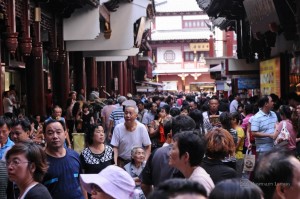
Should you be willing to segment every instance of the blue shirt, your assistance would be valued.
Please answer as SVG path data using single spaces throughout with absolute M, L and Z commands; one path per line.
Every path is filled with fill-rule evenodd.
M 66 149 L 66 154 L 63 158 L 58 158 L 47 155 L 47 159 L 49 163 L 49 168 L 43 180 L 43 184 L 47 187 L 53 199 L 84 199 L 80 185 L 79 179 L 79 175 L 81 171 L 81 167 L 79 158 L 79 154 L 74 151 L 70 149 Z
M 14 142 L 10 140 L 9 136 L 8 139 L 6 143 L 3 147 L 0 148 L 0 159 L 3 159 L 4 161 L 5 157 L 6 151 L 10 149 L 14 144 Z
M 250 120 L 251 126 L 251 131 L 254 132 L 259 132 L 267 134 L 273 134 L 275 130 L 275 125 L 278 120 L 276 114 L 272 111 L 268 114 L 265 113 L 261 110 L 253 116 Z M 273 147 L 273 139 L 269 137 L 255 137 L 255 141 L 256 147 L 257 152 L 265 152 L 270 151 Z

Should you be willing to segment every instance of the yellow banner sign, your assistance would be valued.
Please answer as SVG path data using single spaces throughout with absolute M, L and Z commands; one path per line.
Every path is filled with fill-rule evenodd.
M 194 51 L 194 52 L 199 51 L 209 51 L 209 44 L 208 42 L 206 43 L 190 43 L 190 49 Z

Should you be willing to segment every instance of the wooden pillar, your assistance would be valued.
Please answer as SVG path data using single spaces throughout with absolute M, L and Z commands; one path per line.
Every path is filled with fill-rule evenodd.
M 6 45 L 8 49 L 8 51 L 14 55 L 16 50 L 18 46 L 18 32 L 16 32 L 16 22 L 15 5 L 15 0 L 9 0 L 7 3 L 7 15 L 8 19 L 7 30 L 7 34 Z
M 119 63 L 118 61 L 118 75 L 117 73 L 118 81 L 118 86 L 119 94 L 122 95 L 126 95 L 125 91 L 124 93 L 124 88 L 123 86 L 125 81 L 126 81 L 124 77 L 123 68 L 124 70 L 123 65 L 124 62 L 120 61 Z
M 82 52 L 72 52 L 72 63 L 74 71 L 74 88 L 76 91 L 80 91 L 80 89 L 82 89 L 86 90 L 86 76 L 85 63 L 85 59 Z M 90 93 L 87 93 L 87 97 L 89 94 Z
M 97 72 L 98 70 L 97 74 L 100 93 L 100 97 L 103 98 L 109 97 L 103 92 L 104 89 L 107 93 L 107 87 L 106 83 L 107 79 L 106 66 L 106 62 L 97 62 Z
M 97 77 L 97 71 L 96 58 L 92 57 L 86 57 L 85 60 L 86 78 L 86 92 L 89 93 L 92 91 L 92 88 L 98 88 Z
M 113 85 L 113 71 L 112 62 L 105 62 L 107 74 L 106 85 L 106 91 L 110 94 L 112 94 L 114 90 Z
M 209 44 L 209 57 L 214 57 L 214 40 L 212 35 L 210 35 Z
M 126 94 L 130 92 L 131 94 L 131 92 L 128 87 L 130 80 L 130 76 L 128 74 L 127 63 L 125 60 L 123 63 L 123 73 L 124 81 L 123 88 L 124 94 Z
M 1 106 L 0 107 L 0 114 L 3 115 L 3 110 L 4 112 L 3 107 L 2 94 L 4 91 L 4 80 L 5 70 L 3 65 L 3 68 L 0 64 L 0 94 L 1 92 L 0 102 Z M 2 45 L 0 45 L 0 60 L 2 60 Z M 0 43 L 2 43 L 2 37 L 1 39 L 2 34 L 0 34 Z
M 43 66 L 42 63 L 43 51 L 41 39 L 41 27 L 40 23 L 41 17 L 41 11 L 40 7 L 35 7 L 34 30 L 34 39 L 33 43 L 32 56 L 27 59 L 26 64 L 26 73 L 28 85 L 27 89 L 28 93 L 27 102 L 29 115 L 45 115 L 46 113 L 45 105 L 44 80 Z

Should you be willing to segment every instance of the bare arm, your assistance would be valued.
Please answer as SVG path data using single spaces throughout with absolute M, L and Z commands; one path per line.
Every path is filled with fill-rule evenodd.
M 141 184 L 141 188 L 146 197 L 153 191 L 153 186 L 152 185 L 148 185 L 143 183 Z
M 118 148 L 117 147 L 113 147 L 114 155 L 114 159 L 115 165 L 117 165 L 118 153 Z
M 151 145 L 147 145 L 149 146 L 145 146 L 145 160 L 147 161 L 151 153 Z
M 273 139 L 273 135 L 275 134 L 269 134 L 261 132 L 252 132 L 252 135 L 255 137 L 269 137 Z
M 111 139 L 112 137 L 112 133 L 111 132 L 113 125 L 114 121 L 112 120 L 110 120 L 108 131 L 108 138 Z

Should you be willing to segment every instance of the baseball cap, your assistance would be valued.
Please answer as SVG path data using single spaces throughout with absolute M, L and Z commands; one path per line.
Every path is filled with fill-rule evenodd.
M 81 174 L 80 176 L 80 180 L 83 187 L 88 193 L 91 193 L 91 184 L 95 184 L 101 188 L 105 193 L 113 197 L 114 198 L 118 198 L 127 199 L 131 198 L 134 193 L 135 185 L 135 183 L 132 177 L 123 169 L 119 167 L 114 165 L 110 165 L 97 174 Z

